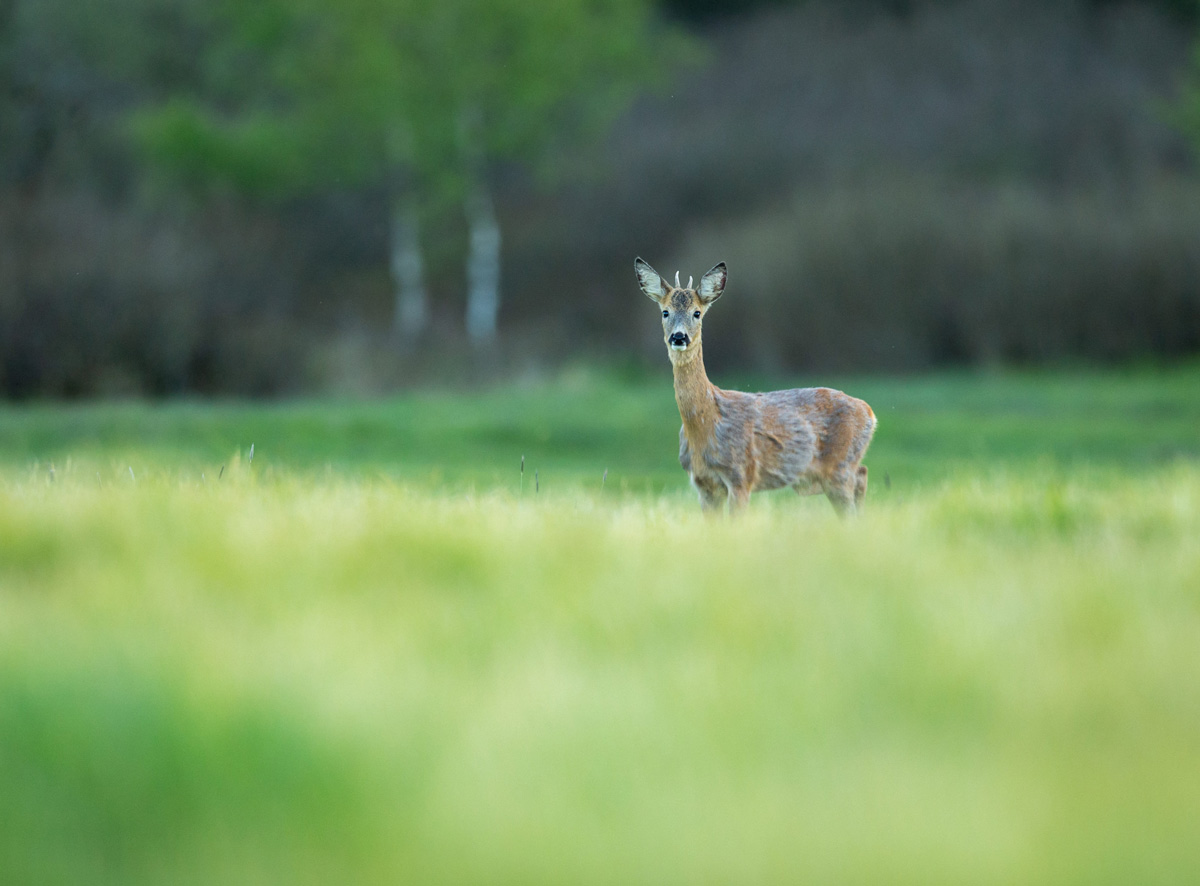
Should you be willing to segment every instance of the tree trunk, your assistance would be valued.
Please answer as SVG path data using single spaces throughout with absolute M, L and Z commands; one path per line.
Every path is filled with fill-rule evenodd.
M 477 343 L 491 343 L 496 337 L 500 299 L 500 269 L 501 233 L 492 197 L 482 176 L 478 176 L 472 184 L 465 202 L 465 211 L 469 228 L 469 252 L 467 264 L 467 277 L 468 287 L 466 317 L 466 327 L 469 337 Z
M 464 209 L 469 231 L 469 251 L 467 259 L 467 281 L 466 330 L 470 339 L 477 344 L 491 344 L 496 338 L 500 300 L 501 232 L 487 178 L 487 154 L 483 136 L 484 122 L 479 107 L 465 107 L 459 113 L 459 146 L 467 187 Z
M 396 198 L 393 202 L 390 233 L 390 267 L 395 296 L 393 320 L 394 331 L 400 338 L 408 342 L 416 341 L 427 332 L 430 318 L 427 292 L 424 279 L 424 265 L 421 251 L 419 214 L 416 205 L 410 200 Z

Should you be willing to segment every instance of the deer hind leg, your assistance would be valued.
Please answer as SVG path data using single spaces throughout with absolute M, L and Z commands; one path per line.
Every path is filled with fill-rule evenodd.
M 857 511 L 857 475 L 849 472 L 840 472 L 833 477 L 826 481 L 825 488 L 826 495 L 839 517 L 846 518 L 855 515 Z
M 854 501 L 856 509 L 860 509 L 867 490 L 868 482 L 868 468 L 860 464 L 856 470 L 854 488 Z

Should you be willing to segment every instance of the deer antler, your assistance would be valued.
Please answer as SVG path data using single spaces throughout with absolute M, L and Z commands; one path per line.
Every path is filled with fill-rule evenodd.
M 692 289 L 693 281 L 693 279 L 691 275 L 689 275 L 689 279 L 688 288 L 690 290 Z
M 675 288 L 681 288 L 680 277 L 680 273 L 677 269 L 675 277 Z

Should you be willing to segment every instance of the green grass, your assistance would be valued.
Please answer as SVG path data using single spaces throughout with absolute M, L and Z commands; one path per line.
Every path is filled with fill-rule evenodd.
M 660 376 L 627 384 L 601 374 L 581 370 L 556 382 L 470 394 L 417 394 L 382 402 L 197 403 L 0 407 L 0 464 L 14 470 L 55 467 L 60 475 L 69 459 L 106 478 L 152 470 L 206 479 L 254 443 L 258 471 L 398 479 L 432 490 L 518 489 L 520 457 L 525 456 L 528 474 L 537 469 L 547 488 L 596 485 L 606 469 L 615 487 L 651 494 L 674 493 L 687 486 L 677 461 L 679 421 L 667 369 Z M 947 376 L 825 380 L 871 402 L 881 422 L 868 459 L 874 480 L 887 476 L 902 489 L 938 483 L 958 468 L 973 473 L 1017 466 L 1098 467 L 1140 471 L 1181 458 L 1200 459 L 1200 364 L 1179 370 L 1096 374 Z M 723 385 L 753 390 L 772 386 L 762 379 L 717 378 Z
M 405 397 L 381 404 L 34 406 L 0 411 L 0 883 L 284 883 L 1191 883 L 1200 876 L 1200 443 L 1200 372 L 847 380 L 881 414 L 866 515 L 842 525 L 822 499 L 759 495 L 741 521 L 704 520 L 674 460 L 677 426 L 668 381 L 629 386 L 586 374 L 531 389 Z

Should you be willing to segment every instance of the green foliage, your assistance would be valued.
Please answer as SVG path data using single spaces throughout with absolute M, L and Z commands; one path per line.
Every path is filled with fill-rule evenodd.
M 1175 126 L 1187 136 L 1196 152 L 1200 152 L 1200 41 L 1194 48 L 1188 69 L 1180 85 L 1177 100 L 1167 107 L 1167 116 Z
M 1191 882 L 1200 872 L 1194 829 L 1198 801 L 1200 500 L 1196 368 L 1169 373 L 864 380 L 852 384 L 881 415 L 866 515 L 840 524 L 822 500 L 759 496 L 741 521 L 705 521 L 675 466 L 666 496 L 638 481 L 671 467 L 676 419 L 667 381 L 631 389 L 583 375 L 546 388 L 407 398 L 384 405 L 36 407 L 0 412 L 0 523 L 0 881 L 28 883 L 598 883 L 793 882 L 992 883 Z M 434 480 L 424 472 L 435 463 L 460 481 Z M 530 455 L 522 491 L 516 453 Z M 602 490 L 599 465 L 614 466 Z
M 683 18 L 703 20 L 720 17 L 735 17 L 757 7 L 810 6 L 830 6 L 849 16 L 867 14 L 880 10 L 899 16 L 908 15 L 924 7 L 952 4 L 960 0 L 663 0 L 663 6 L 673 14 Z M 1197 14 L 1197 0 L 1086 0 L 1086 5 L 1097 8 L 1138 3 L 1160 8 L 1187 21 L 1193 21 Z M 1057 0 L 1058 5 L 1067 6 L 1077 5 L 1075 0 Z M 1052 0 L 1039 5 L 1052 5 Z
M 181 184 L 193 191 L 205 191 L 215 182 L 225 183 L 241 193 L 256 196 L 282 193 L 295 189 L 303 180 L 303 173 L 290 140 L 294 136 L 282 120 L 261 116 L 223 126 L 192 104 L 174 99 L 151 115 L 142 115 L 134 119 L 131 129 L 145 147 L 152 160 L 161 166 L 176 169 Z
M 668 63 L 679 63 L 670 54 L 686 50 L 678 35 L 665 34 L 661 41 L 650 42 L 649 6 L 637 0 L 579 0 L 544 4 L 507 0 L 499 3 L 477 0 L 460 4 L 436 4 L 439 10 L 452 11 L 454 22 L 430 31 L 440 37 L 453 36 L 431 50 L 437 55 L 454 58 L 456 62 L 442 66 L 452 72 L 454 102 L 459 108 L 476 109 L 487 146 L 502 157 L 535 153 L 556 132 L 568 132 L 575 116 L 605 119 L 631 99 L 635 88 L 642 86 Z M 586 96 L 586 103 L 581 106 L 577 99 Z
M 333 5 L 299 0 L 266 0 L 253 4 L 227 3 L 220 6 L 220 26 L 203 48 L 207 78 L 203 88 L 137 114 L 134 130 L 156 160 L 188 181 L 219 181 L 251 194 L 319 187 L 335 181 L 345 185 L 384 181 L 399 168 L 415 169 L 435 200 L 458 187 L 471 156 L 537 158 L 554 142 L 610 118 L 654 72 L 656 56 L 648 43 L 652 25 L 645 0 L 548 3 L 403 0 L 361 0 Z

